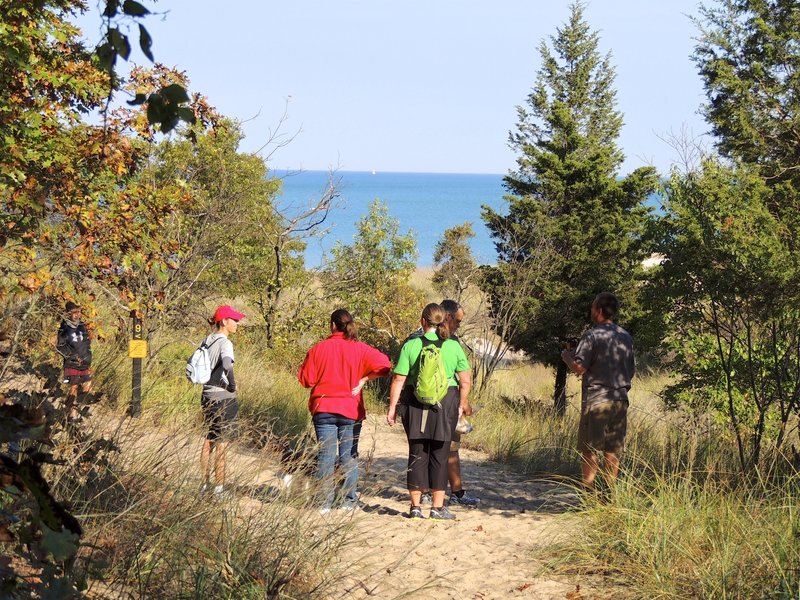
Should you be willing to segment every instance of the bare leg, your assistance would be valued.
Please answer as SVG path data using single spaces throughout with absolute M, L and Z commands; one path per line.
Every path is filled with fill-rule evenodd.
M 72 384 L 69 388 L 65 403 L 65 408 L 68 420 L 72 420 L 78 417 L 77 401 L 78 393 L 78 384 Z
M 226 458 L 227 442 L 219 441 L 216 443 L 215 466 L 215 481 L 217 486 L 224 485 L 225 480 Z
M 604 452 L 604 464 L 603 471 L 608 483 L 611 484 L 617 479 L 619 471 L 620 459 L 616 453 L 612 452 Z
M 75 397 L 76 402 L 73 406 L 71 413 L 71 418 L 76 418 L 79 416 L 80 408 L 80 402 L 86 402 L 85 395 L 91 392 L 92 388 L 92 380 L 81 383 L 80 388 L 80 396 L 76 388 L 76 392 Z
M 214 441 L 205 438 L 201 452 L 201 465 L 204 483 L 208 483 L 210 478 L 210 458 L 214 445 Z
M 452 493 L 462 491 L 462 482 L 460 468 L 460 459 L 458 451 L 448 453 L 448 460 L 447 468 L 448 472 L 448 478 L 451 490 Z
M 440 508 L 444 506 L 445 490 L 431 490 L 432 496 L 432 506 L 436 508 Z
M 409 490 L 410 500 L 412 506 L 420 506 L 422 490 L 418 489 Z
M 594 488 L 594 484 L 598 468 L 598 464 L 597 457 L 594 451 L 582 451 L 582 482 L 585 488 L 590 490 Z

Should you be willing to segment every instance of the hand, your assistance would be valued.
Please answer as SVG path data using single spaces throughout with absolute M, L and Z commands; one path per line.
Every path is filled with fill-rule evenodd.
M 394 426 L 396 423 L 396 407 L 390 407 L 388 411 L 386 419 L 389 426 Z
M 472 416 L 474 411 L 473 410 L 472 406 L 468 403 L 467 402 L 465 406 L 460 406 L 460 411 L 459 416 L 463 415 L 466 416 Z
M 366 377 L 364 377 L 359 380 L 359 382 L 356 387 L 353 388 L 351 392 L 353 396 L 357 396 L 361 391 L 363 387 L 366 383 L 368 381 Z

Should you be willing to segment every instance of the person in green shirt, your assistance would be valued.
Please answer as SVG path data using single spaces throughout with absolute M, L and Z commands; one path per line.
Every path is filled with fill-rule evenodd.
M 413 518 L 423 518 L 420 504 L 422 492 L 429 489 L 432 494 L 432 506 L 429 518 L 436 520 L 452 520 L 456 517 L 443 505 L 448 479 L 447 465 L 450 445 L 457 420 L 461 414 L 471 414 L 468 397 L 471 386 L 471 369 L 464 351 L 458 342 L 449 339 L 450 333 L 445 318 L 445 312 L 440 305 L 433 303 L 427 305 L 423 310 L 420 323 L 425 335 L 421 337 L 409 339 L 402 347 L 392 380 L 387 421 L 390 426 L 396 425 L 397 415 L 401 416 L 409 447 L 407 482 L 411 505 L 409 516 Z M 415 396 L 414 389 L 424 337 L 431 341 L 444 340 L 441 349 L 442 362 L 449 381 L 449 389 L 445 397 L 435 406 L 420 403 Z

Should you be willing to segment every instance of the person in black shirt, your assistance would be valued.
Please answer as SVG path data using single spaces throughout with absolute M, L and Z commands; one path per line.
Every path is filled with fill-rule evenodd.
M 57 352 L 64 358 L 64 370 L 63 383 L 69 386 L 66 402 L 67 417 L 72 420 L 78 417 L 77 399 L 79 390 L 85 394 L 91 391 L 92 387 L 91 370 L 92 357 L 90 336 L 86 326 L 81 319 L 81 307 L 69 300 L 65 306 L 65 316 L 60 325 L 57 335 Z

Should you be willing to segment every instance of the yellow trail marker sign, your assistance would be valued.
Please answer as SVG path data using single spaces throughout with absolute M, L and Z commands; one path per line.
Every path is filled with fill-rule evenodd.
M 139 339 L 140 340 L 129 340 L 129 358 L 147 358 L 147 341 Z

